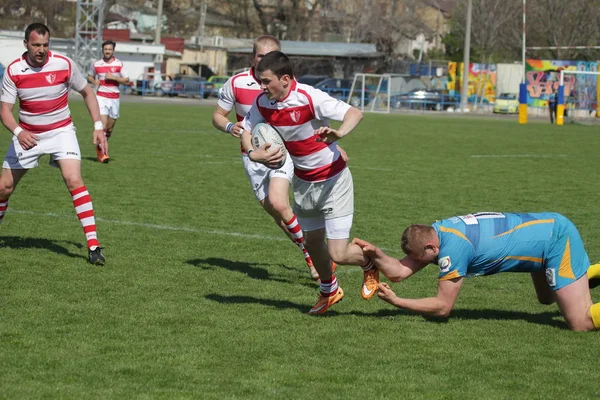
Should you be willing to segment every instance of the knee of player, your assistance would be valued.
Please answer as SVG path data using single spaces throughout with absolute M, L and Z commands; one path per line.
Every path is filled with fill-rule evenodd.
M 64 176 L 64 180 L 66 185 L 69 190 L 74 190 L 84 185 L 84 184 L 83 180 L 79 174 L 71 174 L 73 175 L 68 175 Z
M 269 197 L 269 200 L 270 206 L 275 213 L 279 216 L 283 215 L 287 212 L 291 210 L 289 203 L 289 200 L 279 198 L 275 196 L 273 197 Z
M 15 188 L 16 187 L 12 184 L 8 184 L 0 180 L 0 199 L 5 199 L 9 197 L 13 192 Z
M 571 321 L 567 323 L 568 326 L 570 330 L 578 332 L 583 332 L 592 331 L 596 329 L 591 321 L 592 320 L 581 319 L 583 320 L 575 321 Z

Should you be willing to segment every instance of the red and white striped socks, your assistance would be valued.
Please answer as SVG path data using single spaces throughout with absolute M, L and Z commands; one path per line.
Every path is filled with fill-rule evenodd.
M 97 236 L 94 212 L 91 198 L 85 186 L 83 186 L 70 192 L 71 193 L 73 202 L 77 216 L 79 219 L 84 231 L 89 249 L 93 250 L 100 245 Z
M 7 200 L 0 199 L 0 221 L 1 223 L 6 212 L 8 205 L 8 200 L 6 199 Z
M 335 276 L 332 276 L 331 280 L 327 281 L 323 280 L 322 279 L 320 285 L 321 295 L 325 297 L 329 297 L 334 295 L 337 292 L 338 288 L 338 284 L 337 280 Z
M 295 215 L 288 221 L 284 221 L 285 224 L 288 231 L 291 234 L 292 240 L 302 251 L 304 255 L 306 263 L 309 265 L 313 265 L 312 260 L 308 252 L 305 248 L 304 244 L 304 240 L 302 230 L 300 224 L 299 224 Z

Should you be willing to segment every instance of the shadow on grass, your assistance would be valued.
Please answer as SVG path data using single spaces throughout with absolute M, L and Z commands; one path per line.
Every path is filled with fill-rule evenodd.
M 206 266 L 222 268 L 247 275 L 251 278 L 259 280 L 264 280 L 294 284 L 301 284 L 313 288 L 315 287 L 315 283 L 311 280 L 308 284 L 305 279 L 292 280 L 272 274 L 266 269 L 258 266 L 265 265 L 273 265 L 271 264 L 262 264 L 242 262 L 233 261 L 220 258 L 210 257 L 212 258 L 187 260 L 186 263 L 200 268 L 207 269 Z M 279 265 L 283 269 L 297 271 L 294 269 L 283 265 Z M 309 276 L 308 267 L 306 274 L 307 279 Z
M 525 312 L 504 310 L 488 309 L 481 310 L 457 309 L 452 311 L 451 318 L 469 320 L 522 320 L 531 323 L 550 326 L 562 329 L 568 329 L 566 324 L 560 317 L 560 312 L 554 312 L 532 313 Z M 307 313 L 313 305 L 299 304 L 283 300 L 267 299 L 248 296 L 227 296 L 216 294 L 210 294 L 205 296 L 208 299 L 223 304 L 258 304 L 279 309 L 296 309 L 303 313 Z M 332 309 L 322 316 L 350 315 L 368 317 L 383 317 L 414 316 L 419 314 L 408 311 L 397 309 L 382 309 L 372 312 L 350 311 L 352 312 L 338 312 Z M 437 323 L 447 323 L 448 319 L 437 318 L 433 317 L 424 317 L 428 322 Z
M 5 237 L 0 237 L 0 248 L 25 249 L 37 248 L 46 250 L 73 258 L 81 258 L 87 260 L 86 256 L 79 254 L 72 253 L 65 247 L 59 244 L 62 242 L 70 246 L 74 246 L 79 249 L 83 248 L 82 244 L 68 241 L 57 241 L 39 238 L 31 238 L 23 237 L 7 236 Z
M 558 318 L 562 318 L 560 312 L 556 311 L 550 311 L 539 313 L 533 313 L 518 311 L 488 309 L 478 310 L 462 309 L 452 310 L 451 317 L 473 320 L 483 319 L 496 320 L 521 320 L 532 323 L 551 326 L 563 329 L 568 329 L 568 327 L 562 319 L 555 319 Z

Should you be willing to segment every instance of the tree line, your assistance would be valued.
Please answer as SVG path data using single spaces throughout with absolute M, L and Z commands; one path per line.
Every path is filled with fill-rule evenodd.
M 385 58 L 386 64 L 406 57 L 402 44 L 422 33 L 431 41 L 440 40 L 444 45 L 446 51 L 425 53 L 423 62 L 430 58 L 463 61 L 467 0 L 164 0 L 163 13 L 168 19 L 163 34 L 188 38 L 199 33 L 200 11 L 204 2 L 207 6 L 204 33 L 207 37 L 216 35 L 249 38 L 268 33 L 285 40 L 318 41 L 333 41 L 374 43 Z M 588 0 L 527 0 L 527 46 L 600 46 L 600 7 L 596 7 Z M 522 0 L 473 0 L 470 56 L 472 62 L 511 62 L 521 60 L 523 24 L 522 19 Z M 56 37 L 73 37 L 75 29 L 76 3 L 62 0 L 0 0 L 0 29 L 23 29 L 29 23 L 35 21 L 45 22 Z M 527 58 L 600 60 L 600 49 L 567 49 L 527 50 Z M 116 3 L 135 9 L 156 7 L 158 0 L 105 0 L 105 14 Z M 446 7 L 436 15 L 430 10 L 441 9 Z

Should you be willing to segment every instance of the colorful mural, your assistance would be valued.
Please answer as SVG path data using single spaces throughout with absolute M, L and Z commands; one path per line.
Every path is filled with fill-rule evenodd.
M 528 105 L 535 107 L 546 107 L 548 103 L 548 99 L 553 89 L 557 90 L 560 83 L 560 70 L 583 71 L 590 71 L 594 72 L 598 71 L 598 62 L 594 61 L 590 62 L 576 61 L 546 60 L 526 60 L 526 78 L 528 94 Z M 596 109 L 598 87 L 598 80 L 596 75 L 574 75 L 566 74 L 564 78 L 565 93 L 564 93 L 568 108 L 587 109 Z
M 494 102 L 496 93 L 496 64 L 469 64 L 468 83 L 468 91 L 469 101 L 480 100 L 482 96 L 489 102 Z M 447 88 L 451 94 L 454 93 L 459 94 L 461 90 L 463 71 L 463 63 L 450 62 L 448 65 L 448 81 Z

